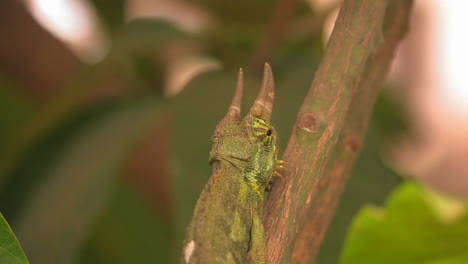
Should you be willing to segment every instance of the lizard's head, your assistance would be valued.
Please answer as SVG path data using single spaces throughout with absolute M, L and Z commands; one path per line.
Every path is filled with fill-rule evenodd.
M 233 99 L 226 116 L 218 124 L 213 137 L 213 146 L 210 155 L 210 162 L 214 167 L 221 162 L 225 162 L 233 166 L 243 172 L 247 180 L 260 186 L 259 188 L 267 185 L 274 171 L 278 149 L 278 141 L 276 131 L 270 123 L 274 97 L 274 83 L 272 71 L 269 65 L 265 64 L 264 72 L 261 89 L 253 105 L 245 117 L 241 120 L 241 105 L 243 89 L 243 74 L 241 69 L 239 72 L 237 86 Z

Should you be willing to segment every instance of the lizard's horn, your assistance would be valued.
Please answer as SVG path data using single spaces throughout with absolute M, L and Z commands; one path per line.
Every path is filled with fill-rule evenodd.
M 243 72 L 242 68 L 240 68 L 238 74 L 237 82 L 236 87 L 235 93 L 228 111 L 228 116 L 232 117 L 237 120 L 240 120 L 241 107 L 243 94 L 244 81 L 243 76 Z
M 262 83 L 259 93 L 252 107 L 249 112 L 253 116 L 261 118 L 268 122 L 270 121 L 273 105 L 275 91 L 274 90 L 274 80 L 272 71 L 270 65 L 267 63 L 265 63 L 263 76 Z

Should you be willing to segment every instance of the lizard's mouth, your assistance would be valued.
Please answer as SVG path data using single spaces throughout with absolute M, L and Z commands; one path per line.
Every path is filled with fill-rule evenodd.
M 229 156 L 224 156 L 220 159 L 222 159 L 229 163 L 236 168 L 240 170 L 245 167 L 245 166 L 240 165 L 243 164 L 248 163 L 251 159 L 251 157 L 247 157 Z

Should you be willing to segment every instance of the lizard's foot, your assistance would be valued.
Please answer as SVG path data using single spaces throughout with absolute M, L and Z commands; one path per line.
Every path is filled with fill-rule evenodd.
M 282 176 L 280 172 L 280 171 L 284 171 L 285 169 L 284 165 L 284 161 L 282 160 L 277 160 L 275 165 L 275 169 L 273 175 L 274 176 L 279 177 L 281 178 Z

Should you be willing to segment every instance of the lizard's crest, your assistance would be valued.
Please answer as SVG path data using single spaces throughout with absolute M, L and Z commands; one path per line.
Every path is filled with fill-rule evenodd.
M 216 128 L 213 138 L 213 146 L 210 155 L 210 162 L 215 167 L 222 162 L 226 162 L 241 171 L 245 177 L 252 185 L 256 191 L 263 190 L 269 182 L 274 171 L 278 148 L 277 136 L 274 128 L 268 123 L 270 122 L 274 98 L 274 81 L 271 67 L 266 63 L 264 69 L 262 84 L 258 95 L 251 108 L 244 118 L 241 120 L 241 107 L 244 82 L 242 69 L 239 70 L 238 79 L 235 93 L 227 114 L 219 123 Z

